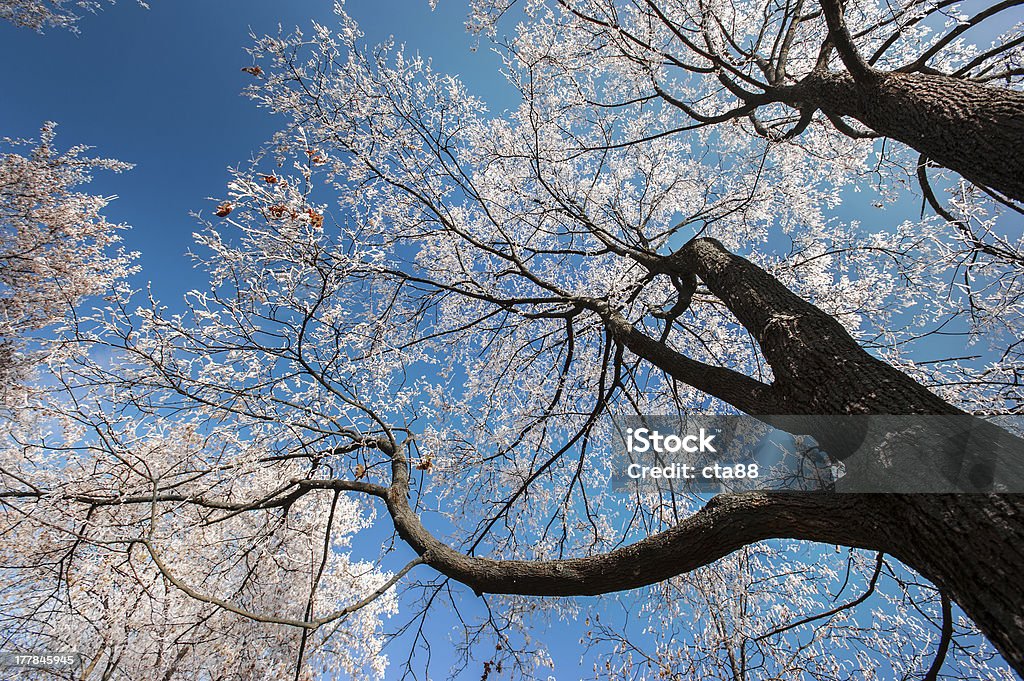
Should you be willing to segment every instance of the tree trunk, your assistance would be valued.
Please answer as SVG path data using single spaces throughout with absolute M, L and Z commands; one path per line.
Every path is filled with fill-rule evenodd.
M 925 64 L 913 64 L 904 71 L 880 71 L 869 66 L 858 52 L 845 25 L 840 0 L 820 0 L 829 30 L 829 37 L 847 69 L 848 73 L 831 73 L 818 68 L 796 85 L 777 88 L 774 94 L 779 100 L 802 109 L 817 108 L 834 118 L 847 116 L 856 119 L 878 134 L 900 141 L 942 166 L 952 169 L 973 183 L 994 189 L 1018 201 L 1024 201 L 1024 93 L 938 73 L 922 73 Z
M 877 495 L 878 499 L 867 498 L 864 503 L 881 505 L 893 514 L 880 528 L 893 548 L 889 553 L 916 569 L 962 607 L 1018 674 L 1024 675 L 1024 524 L 1024 495 Z
M 936 415 L 976 421 L 985 445 L 1009 442 L 1012 470 L 1018 481 L 1023 443 L 987 423 L 969 417 L 903 373 L 866 353 L 837 321 L 791 291 L 758 266 L 729 252 L 713 239 L 695 239 L 668 258 L 662 266 L 672 273 L 695 273 L 755 337 L 777 380 L 770 387 L 776 401 L 776 414 L 808 415 L 899 414 Z M 1006 495 L 880 494 L 876 495 L 842 495 L 822 502 L 836 504 L 833 512 L 823 509 L 820 528 L 803 517 L 781 535 L 882 550 L 899 558 L 939 586 L 967 612 L 1016 670 L 1024 674 L 1024 551 L 1024 496 Z M 915 462 L 925 476 L 948 464 L 935 455 L 934 461 Z M 899 459 L 901 446 L 875 446 L 883 458 Z M 811 432 L 820 440 L 829 441 L 830 432 Z M 961 480 L 976 473 L 966 471 Z
M 505 561 L 467 556 L 438 541 L 422 524 L 409 503 L 409 467 L 404 452 L 392 450 L 392 483 L 384 497 L 398 533 L 431 567 L 479 592 L 547 596 L 597 595 L 649 585 L 711 563 L 748 544 L 774 538 L 807 540 L 874 550 L 894 556 L 921 573 L 963 608 L 1018 674 L 1024 671 L 1024 495 L 964 494 L 883 494 L 755 492 L 714 497 L 703 509 L 671 529 L 609 553 L 584 558 L 550 561 Z M 644 263 L 653 271 L 700 277 L 757 339 L 777 378 L 771 386 L 734 372 L 686 358 L 636 329 L 614 310 L 594 304 L 610 332 L 634 352 L 675 378 L 758 414 L 830 415 L 841 414 L 908 414 L 968 417 L 899 371 L 865 353 L 837 321 L 793 293 L 757 265 L 731 253 L 713 239 L 694 239 L 669 258 L 654 257 Z
M 920 152 L 933 161 L 957 172 L 971 182 L 994 189 L 1016 200 L 1024 201 L 1024 93 L 941 75 L 872 72 L 872 76 L 857 80 L 845 74 L 814 75 L 788 91 L 786 96 L 790 101 L 817 108 L 834 117 L 850 116 L 879 134 L 897 140 Z

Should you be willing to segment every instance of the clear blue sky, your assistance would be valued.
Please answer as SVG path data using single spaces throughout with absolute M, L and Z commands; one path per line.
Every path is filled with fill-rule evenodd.
M 160 298 L 180 297 L 181 290 L 203 284 L 202 277 L 184 281 L 189 266 L 181 256 L 189 247 L 196 225 L 188 211 L 211 208 L 207 197 L 224 195 L 228 166 L 244 163 L 282 123 L 239 93 L 252 79 L 239 69 L 252 63 L 245 50 L 251 43 L 249 32 L 276 34 L 279 22 L 287 31 L 296 26 L 308 28 L 312 19 L 331 26 L 335 21 L 331 0 L 215 0 L 154 0 L 148 12 L 129 0 L 82 19 L 79 35 L 50 28 L 44 35 L 0 24 L 0 55 L 5 66 L 0 73 L 0 136 L 35 137 L 44 119 L 59 122 L 57 143 L 63 148 L 80 143 L 97 147 L 93 153 L 137 164 L 135 170 L 123 176 L 99 173 L 90 190 L 121 197 L 108 209 L 109 218 L 133 225 L 125 243 L 142 253 L 143 279 L 152 281 Z M 489 50 L 470 51 L 475 39 L 462 30 L 466 3 L 442 0 L 433 13 L 425 0 L 352 0 L 346 6 L 373 44 L 390 35 L 433 58 L 438 69 L 463 75 L 480 95 L 492 100 L 500 99 L 501 77 L 495 78 L 498 60 Z M 507 107 L 498 100 L 493 111 Z

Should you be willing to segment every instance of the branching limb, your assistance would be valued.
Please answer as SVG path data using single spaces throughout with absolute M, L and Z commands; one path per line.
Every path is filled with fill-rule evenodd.
M 822 619 L 826 619 L 846 610 L 852 609 L 864 602 L 874 593 L 884 562 L 884 553 L 878 553 L 876 557 L 876 563 L 874 571 L 867 587 L 863 594 L 849 602 L 835 607 L 829 610 L 774 629 L 758 636 L 753 640 L 758 641 L 780 634 L 784 632 Z
M 839 54 L 845 66 L 856 81 L 868 80 L 873 77 L 874 71 L 864 59 L 857 49 L 850 34 L 843 17 L 843 9 L 840 0 L 820 0 L 829 30 L 829 39 Z

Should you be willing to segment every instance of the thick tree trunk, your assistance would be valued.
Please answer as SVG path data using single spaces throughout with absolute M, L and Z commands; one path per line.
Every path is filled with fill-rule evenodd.
M 917 150 L 936 163 L 956 171 L 971 182 L 991 188 L 1024 202 L 1024 93 L 943 75 L 872 71 L 856 79 L 845 73 L 813 74 L 797 85 L 780 90 L 780 97 L 794 106 L 818 108 L 832 117 L 853 117 L 878 134 L 897 140 Z
M 385 498 L 399 535 L 434 568 L 480 592 L 562 596 L 606 593 L 645 586 L 708 564 L 748 544 L 776 537 L 824 542 L 881 551 L 905 562 L 937 585 L 966 612 L 1018 673 L 1024 673 L 1024 532 L 1024 495 L 962 494 L 918 494 L 750 493 L 715 497 L 703 510 L 667 531 L 605 555 L 558 561 L 498 561 L 462 555 L 430 535 L 408 503 L 409 481 L 408 463 L 401 452 L 393 452 L 392 484 Z M 643 334 L 613 310 L 597 307 L 611 333 L 635 353 L 675 377 L 756 414 L 874 414 L 965 415 L 902 373 L 865 353 L 837 321 L 797 296 L 755 264 L 733 254 L 712 239 L 695 239 L 668 258 L 654 258 L 645 264 L 654 271 L 699 276 L 758 341 L 777 378 L 772 386 L 686 358 Z
M 885 508 L 893 515 L 879 527 L 892 547 L 890 553 L 917 570 L 941 589 L 965 611 L 1017 672 L 1024 676 L 1024 520 L 1024 495 L 874 495 L 864 502 Z
M 756 338 L 777 379 L 769 389 L 775 394 L 776 414 L 812 415 L 853 414 L 908 414 L 953 416 L 963 420 L 965 414 L 901 372 L 866 353 L 836 320 L 794 294 L 760 267 L 730 252 L 713 239 L 696 239 L 666 260 L 669 272 L 696 274 Z M 941 587 L 962 606 L 1018 672 L 1024 673 L 1024 575 L 1024 497 L 988 495 L 888 494 L 832 499 L 834 513 L 825 512 L 820 540 L 883 550 L 900 558 Z M 1008 439 L 991 431 L 989 424 L 977 421 L 988 443 Z M 808 529 L 791 528 L 788 537 L 798 534 L 813 535 Z M 939 469 L 947 464 L 936 457 L 930 469 Z M 897 458 L 900 451 L 887 451 L 883 456 Z M 1021 448 L 1017 441 L 1011 454 L 1019 456 Z M 813 433 L 821 439 L 828 439 L 829 433 Z
M 838 53 L 848 72 L 840 74 L 817 69 L 797 85 L 778 89 L 780 100 L 807 110 L 807 106 L 819 109 L 834 118 L 850 116 L 881 135 L 901 141 L 935 162 L 958 172 L 971 182 L 997 190 L 1019 201 L 1024 201 L 1024 93 L 1006 88 L 985 85 L 968 79 L 927 72 L 925 58 L 900 70 L 886 72 L 872 68 L 859 53 L 845 24 L 841 0 L 819 0 L 827 23 L 830 44 Z

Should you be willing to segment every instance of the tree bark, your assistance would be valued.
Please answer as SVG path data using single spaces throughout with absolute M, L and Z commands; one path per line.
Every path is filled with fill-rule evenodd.
M 808 540 L 882 551 L 913 567 L 958 603 L 1018 673 L 1024 674 L 1024 537 L 1024 495 L 926 494 L 748 493 L 715 497 L 704 509 L 667 531 L 604 555 L 557 561 L 502 561 L 466 556 L 433 538 L 408 504 L 409 466 L 402 451 L 392 451 L 392 484 L 385 498 L 399 535 L 434 568 L 480 592 L 558 596 L 601 594 L 649 585 L 711 563 L 748 544 L 774 538 Z M 964 415 L 901 372 L 864 352 L 837 321 L 793 293 L 761 268 L 729 251 L 713 239 L 696 239 L 671 256 L 647 263 L 655 271 L 697 275 L 757 339 L 777 378 L 771 387 L 725 369 L 722 386 L 716 386 L 707 365 L 687 359 L 649 338 L 609 310 L 602 310 L 609 330 L 636 353 L 685 383 L 691 377 L 701 389 L 730 401 L 748 387 L 754 392 L 746 407 L 778 406 L 777 414 L 883 414 Z M 731 403 L 744 404 L 742 396 Z
M 1024 93 L 1007 88 L 986 85 L 967 78 L 948 76 L 927 68 L 925 59 L 895 71 L 881 71 L 870 66 L 858 52 L 845 23 L 841 0 L 819 0 L 828 26 L 828 45 L 823 48 L 825 54 L 834 47 L 847 70 L 846 74 L 829 72 L 821 65 L 797 85 L 775 88 L 772 97 L 806 111 L 819 109 L 834 119 L 848 116 L 859 121 L 878 134 L 903 142 L 938 164 L 954 170 L 973 183 L 996 190 L 1017 201 L 1024 201 Z
M 763 413 L 823 415 L 880 414 L 935 414 L 964 415 L 962 411 L 950 405 L 903 373 L 865 352 L 838 321 L 795 294 L 757 265 L 730 252 L 714 239 L 701 238 L 691 241 L 661 264 L 669 273 L 691 272 L 697 275 L 756 339 L 775 376 L 772 386 L 775 402 L 772 410 Z
M 797 85 L 778 89 L 778 99 L 799 108 L 814 107 L 833 117 L 852 117 L 876 133 L 899 141 L 913 148 L 940 165 L 954 170 L 973 183 L 994 189 L 1018 201 L 1024 201 L 1024 93 L 944 75 L 871 71 L 865 76 L 857 79 L 845 73 L 813 73 Z

